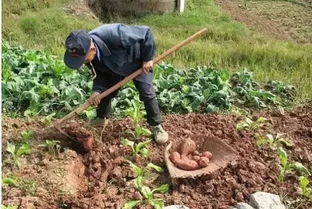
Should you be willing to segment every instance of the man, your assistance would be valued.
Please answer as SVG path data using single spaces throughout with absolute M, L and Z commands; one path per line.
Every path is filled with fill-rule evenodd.
M 155 44 L 153 36 L 149 28 L 145 26 L 129 26 L 121 24 L 105 24 L 89 32 L 82 30 L 77 30 L 70 33 L 65 42 L 66 51 L 64 57 L 65 64 L 70 68 L 77 69 L 85 64 L 91 69 L 94 75 L 93 86 L 93 93 L 88 100 L 92 105 L 97 106 L 97 118 L 92 121 L 93 125 L 102 124 L 106 118 L 110 117 L 112 111 L 111 100 L 117 95 L 118 90 L 109 95 L 101 100 L 98 99 L 98 95 L 138 69 L 143 67 L 143 73 L 134 79 L 134 83 L 140 95 L 140 100 L 144 102 L 145 109 L 147 113 L 147 121 L 152 128 L 153 137 L 156 142 L 160 144 L 165 144 L 168 140 L 168 133 L 162 128 L 160 111 L 152 81 L 153 81 L 153 73 L 152 73 Z

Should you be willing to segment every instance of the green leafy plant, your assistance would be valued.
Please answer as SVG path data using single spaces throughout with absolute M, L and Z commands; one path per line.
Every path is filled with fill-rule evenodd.
M 151 131 L 150 130 L 140 126 L 137 126 L 135 129 L 135 136 L 137 137 L 141 137 L 143 136 L 148 137 L 152 135 Z
M 3 205 L 2 204 L 1 209 L 17 209 L 18 207 L 14 205 Z
M 57 113 L 52 113 L 47 116 L 41 119 L 40 122 L 44 127 L 47 127 L 51 125 L 52 124 L 52 120 L 53 118 L 56 114 Z
M 79 72 L 70 70 L 59 60 L 42 52 L 30 50 L 26 50 L 20 47 L 12 47 L 6 41 L 2 45 L 2 63 L 5 63 L 5 70 L 1 73 L 6 77 L 2 81 L 3 109 L 3 113 L 18 112 L 25 116 L 44 115 L 48 115 L 56 111 L 57 111 L 56 116 L 62 116 L 71 110 L 77 105 L 81 104 L 86 100 L 86 96 L 90 94 L 92 89 L 92 81 L 89 76 L 90 72 L 86 69 L 84 69 Z M 43 121 L 48 123 L 49 120 Z
M 159 188 L 152 189 L 149 187 L 144 185 L 145 179 L 146 178 L 150 175 L 152 170 L 154 170 L 158 172 L 163 172 L 163 169 L 155 164 L 149 163 L 146 167 L 142 168 L 129 161 L 129 163 L 133 170 L 136 178 L 134 180 L 134 185 L 137 190 L 141 193 L 144 198 L 144 200 L 130 200 L 126 202 L 123 208 L 124 209 L 130 209 L 142 203 L 146 203 L 151 205 L 156 209 L 160 209 L 164 207 L 164 200 L 160 199 L 155 199 L 154 196 L 155 193 L 163 193 L 168 192 L 169 188 L 169 184 L 164 184 L 158 187 Z
M 147 166 L 143 167 L 143 168 L 138 166 L 132 162 L 130 161 L 128 161 L 129 164 L 134 172 L 135 176 L 136 177 L 141 176 L 145 177 L 146 175 L 150 174 L 151 171 L 154 170 L 158 172 L 158 173 L 162 173 L 164 171 L 163 168 L 152 163 L 148 163 Z
M 301 175 L 310 176 L 311 174 L 307 168 L 305 167 L 299 162 L 290 163 L 288 159 L 288 155 L 286 151 L 281 147 L 278 147 L 278 156 L 280 163 L 279 167 L 280 167 L 278 178 L 280 181 L 284 181 L 286 174 L 292 171 L 296 171 L 297 172 Z
M 284 136 L 284 134 L 279 133 L 275 135 L 277 136 L 273 136 L 272 134 L 265 134 L 267 135 L 263 137 L 263 136 L 257 138 L 256 143 L 256 145 L 260 147 L 262 146 L 269 145 L 272 150 L 276 150 L 278 147 L 282 145 L 286 147 L 287 148 L 291 148 L 294 146 L 292 142 Z
M 312 188 L 309 188 L 308 186 L 310 182 L 309 182 L 308 178 L 304 176 L 300 176 L 299 179 L 299 186 L 301 194 L 311 200 L 312 200 Z
M 169 191 L 169 186 L 168 184 L 164 184 L 158 187 L 159 188 L 151 189 L 150 187 L 142 185 L 139 185 L 139 188 L 137 184 L 136 186 L 138 190 L 142 195 L 145 198 L 142 200 L 131 200 L 125 203 L 123 209 L 131 209 L 138 205 L 142 203 L 146 203 L 151 205 L 156 209 L 162 209 L 164 206 L 164 200 L 160 199 L 155 199 L 154 194 L 157 193 L 165 193 Z
M 95 107 L 91 107 L 87 108 L 87 109 L 83 111 L 83 113 L 88 120 L 92 120 L 92 119 L 96 118 L 96 111 Z
M 15 180 L 11 178 L 7 177 L 6 177 L 2 179 L 2 183 L 3 185 L 12 186 L 16 186 L 17 184 Z
M 151 154 L 150 153 L 147 148 L 147 144 L 150 143 L 150 140 L 142 142 L 136 143 L 133 141 L 129 140 L 125 138 L 124 137 L 121 141 L 122 145 L 130 147 L 133 155 L 135 157 L 141 156 L 143 157 L 147 157 Z
M 60 143 L 60 141 L 58 140 L 46 140 L 44 144 L 37 145 L 40 147 L 43 147 L 49 150 L 48 151 L 48 152 L 55 155 L 57 154 L 58 156 L 60 153 L 61 148 Z
M 131 106 L 127 109 L 124 111 L 124 115 L 132 118 L 134 122 L 134 126 L 137 127 L 139 126 L 140 121 L 141 121 L 143 116 L 143 112 L 142 110 L 143 106 L 141 102 L 139 100 L 135 99 L 134 99 L 130 101 Z
M 256 130 L 264 126 L 265 124 L 268 120 L 267 119 L 263 117 L 259 117 L 256 121 L 251 120 L 250 118 L 246 117 L 246 119 L 241 121 L 236 125 L 236 129 L 239 130 Z
M 24 144 L 25 143 L 29 143 L 29 141 L 33 136 L 33 131 L 29 130 L 25 130 L 20 133 L 21 142 Z
M 170 65 L 163 64 L 155 67 L 154 72 L 155 77 L 154 81 L 158 99 L 161 109 L 166 112 L 176 112 L 180 113 L 199 112 L 213 112 L 230 110 L 233 106 L 253 108 L 261 108 L 274 107 L 286 104 L 293 99 L 288 95 L 294 95 L 294 88 L 279 81 L 271 81 L 266 85 L 261 85 L 255 82 L 251 73 L 246 70 L 232 74 L 228 71 L 207 67 L 199 67 L 188 69 L 176 69 Z M 84 67 L 79 72 L 73 71 L 64 66 L 63 62 L 45 53 L 39 51 L 27 50 L 20 47 L 11 46 L 8 42 L 2 42 L 2 61 L 3 65 L 2 74 L 2 96 L 3 112 L 7 114 L 13 113 L 18 113 L 25 116 L 46 115 L 56 112 L 55 117 L 60 117 L 72 110 L 76 105 L 83 104 L 92 91 L 92 81 L 90 78 L 90 71 Z M 129 83 L 121 91 L 116 100 L 113 100 L 114 114 L 121 115 L 128 115 L 133 118 L 135 123 L 138 124 L 144 113 L 142 104 L 139 100 L 138 94 L 133 83 Z M 89 118 L 94 117 L 94 110 L 91 114 L 88 109 L 84 114 Z
M 7 142 L 7 144 L 6 151 L 10 153 L 13 160 L 14 164 L 15 165 L 19 167 L 20 167 L 21 163 L 20 161 L 22 156 L 23 156 L 30 153 L 31 152 L 31 148 L 29 144 L 24 144 L 21 146 L 16 150 L 16 149 L 15 145 L 10 143 L 11 142 Z

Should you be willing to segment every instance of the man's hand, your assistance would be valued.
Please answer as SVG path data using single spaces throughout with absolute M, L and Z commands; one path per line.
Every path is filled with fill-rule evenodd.
M 88 98 L 90 99 L 88 99 L 90 104 L 94 106 L 97 106 L 101 101 L 102 100 L 97 97 L 100 93 L 99 92 L 95 92 Z
M 146 74 L 153 68 L 153 60 L 149 60 L 151 61 L 143 62 L 143 67 L 142 65 L 143 71 L 143 73 Z

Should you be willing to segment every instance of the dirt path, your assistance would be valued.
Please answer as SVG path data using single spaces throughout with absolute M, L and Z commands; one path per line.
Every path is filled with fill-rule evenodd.
M 231 16 L 236 20 L 247 25 L 250 29 L 277 39 L 288 40 L 293 40 L 300 43 L 312 44 L 312 4 L 310 0 L 302 1 L 307 5 L 302 7 L 302 5 L 285 1 L 255 1 L 233 0 L 215 0 L 215 2 Z
M 277 178 L 278 172 L 278 161 L 275 153 L 268 148 L 258 148 L 255 143 L 255 133 L 250 131 L 237 131 L 235 126 L 240 119 L 238 116 L 206 114 L 190 114 L 186 115 L 172 115 L 166 116 L 164 125 L 170 135 L 170 139 L 174 141 L 193 135 L 202 134 L 222 139 L 226 143 L 233 147 L 239 154 L 238 160 L 233 162 L 227 167 L 210 176 L 192 179 L 177 180 L 173 185 L 166 171 L 149 185 L 153 188 L 167 182 L 170 186 L 169 194 L 160 194 L 156 196 L 165 200 L 167 205 L 174 204 L 184 204 L 194 209 L 227 208 L 239 201 L 248 201 L 249 194 L 258 191 L 263 191 L 275 193 L 287 198 L 287 200 L 300 200 L 297 187 L 297 178 L 295 174 L 290 174 L 284 182 L 279 182 Z M 97 142 L 93 150 L 88 153 L 83 153 L 75 144 L 67 143 L 61 146 L 67 146 L 68 150 L 62 153 L 62 158 L 66 162 L 83 162 L 84 177 L 76 174 L 82 172 L 72 167 L 66 170 L 68 175 L 76 176 L 75 182 L 83 182 L 85 178 L 88 183 L 84 185 L 72 183 L 65 184 L 76 188 L 79 192 L 69 193 L 58 193 L 52 194 L 54 190 L 47 190 L 51 193 L 41 193 L 37 190 L 31 194 L 23 192 L 20 188 L 14 187 L 5 188 L 3 192 L 4 203 L 13 203 L 21 205 L 20 201 L 24 198 L 35 198 L 35 206 L 45 204 L 45 208 L 59 208 L 62 202 L 62 208 L 121 208 L 126 200 L 142 198 L 130 183 L 134 175 L 126 161 L 130 153 L 129 149 L 119 146 L 122 136 L 132 140 L 137 140 L 126 130 L 134 130 L 130 118 L 122 120 L 112 120 L 104 130 L 102 140 Z M 261 133 L 284 133 L 296 146 L 288 151 L 291 161 L 299 161 L 312 170 L 312 107 L 303 107 L 284 114 L 276 113 L 257 113 L 254 117 L 265 116 L 271 121 L 261 129 Z M 38 150 L 27 157 L 27 162 L 20 170 L 10 169 L 9 165 L 4 166 L 4 175 L 15 173 L 23 174 L 25 178 L 36 177 L 38 168 L 46 168 L 40 162 L 45 161 L 46 154 L 42 151 Z M 3 147 L 7 141 L 14 141 L 21 130 L 30 129 L 40 129 L 40 125 L 32 121 L 27 122 L 14 119 L 4 118 L 3 123 Z M 147 160 L 138 159 L 137 164 L 142 165 L 152 162 L 165 168 L 163 156 L 164 147 L 153 143 L 148 146 L 152 154 Z M 37 134 L 35 144 L 45 139 L 50 138 L 63 140 L 61 136 L 53 132 Z M 299 208 L 307 209 L 312 207 L 312 203 L 302 199 L 303 204 Z M 64 169 L 63 164 L 55 162 L 55 157 L 50 156 L 50 161 Z M 98 140 L 101 130 L 91 130 Z M 72 149 L 76 150 L 78 154 L 70 154 Z M 9 156 L 4 152 L 4 160 Z M 139 208 L 151 208 L 146 205 Z M 84 125 L 83 121 L 75 121 Z M 23 173 L 28 169 L 28 175 Z M 72 163 L 65 163 L 66 166 Z M 57 170 L 55 166 L 53 170 Z M 32 172 L 29 168 L 33 168 Z

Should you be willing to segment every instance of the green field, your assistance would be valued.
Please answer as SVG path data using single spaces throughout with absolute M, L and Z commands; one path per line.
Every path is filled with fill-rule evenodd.
M 312 86 L 310 82 L 312 78 L 312 46 L 299 44 L 289 41 L 278 41 L 252 32 L 244 25 L 233 20 L 227 15 L 211 0 L 189 0 L 187 4 L 186 11 L 182 14 L 148 15 L 130 19 L 118 18 L 111 20 L 111 22 L 122 22 L 128 24 L 143 24 L 151 27 L 157 40 L 157 53 L 159 54 L 202 28 L 207 27 L 209 31 L 203 38 L 194 42 L 165 61 L 177 67 L 192 67 L 205 65 L 237 71 L 246 68 L 254 73 L 255 78 L 260 81 L 279 80 L 295 85 L 298 90 L 298 102 L 312 99 Z M 32 0 L 21 1 L 15 0 L 11 1 L 3 0 L 3 39 L 14 42 L 27 48 L 44 50 L 62 59 L 64 50 L 63 45 L 64 40 L 70 31 L 80 28 L 89 30 L 101 24 L 99 21 L 86 16 L 79 16 L 66 12 L 67 5 L 73 2 L 62 0 L 47 0 L 42 3 Z

